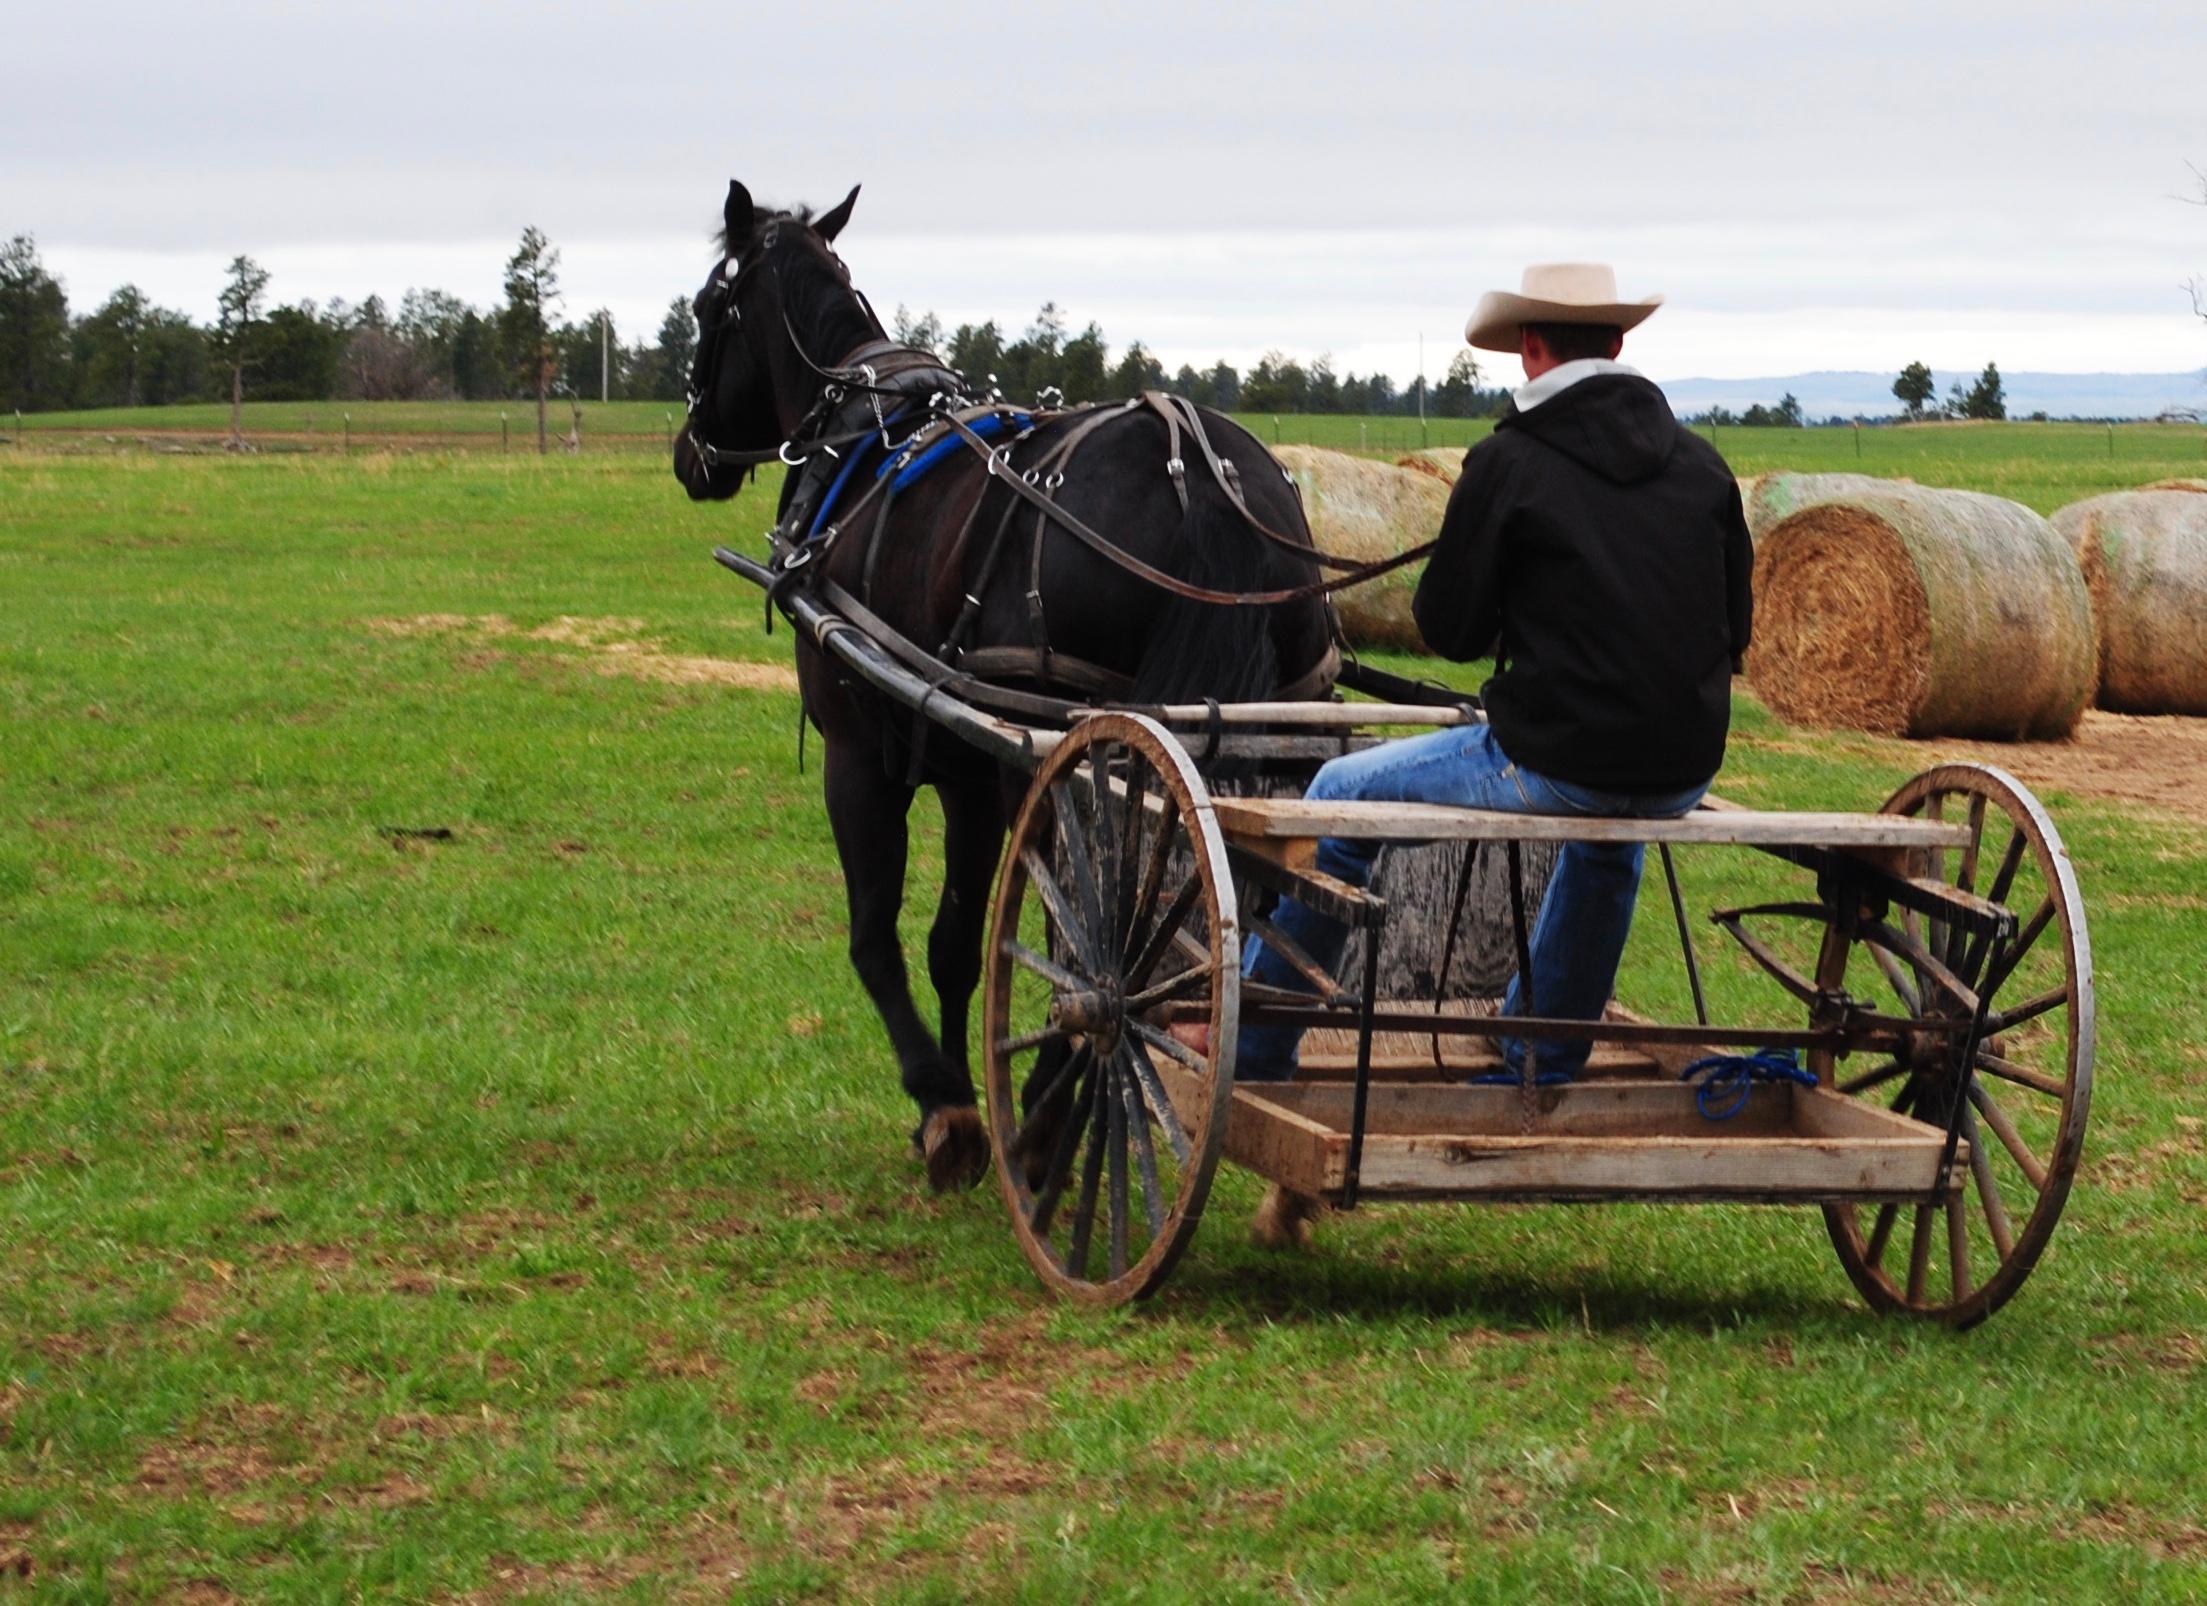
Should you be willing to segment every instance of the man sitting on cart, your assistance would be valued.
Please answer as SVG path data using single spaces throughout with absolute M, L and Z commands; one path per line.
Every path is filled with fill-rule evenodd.
M 1526 378 L 1487 439 L 1468 452 L 1413 607 L 1428 646 L 1451 660 L 1496 659 L 1483 696 L 1489 720 L 1379 745 L 1326 763 L 1306 793 L 1310 799 L 1415 801 L 1519 813 L 1643 817 L 1679 816 L 1697 806 L 1719 770 L 1728 730 L 1731 680 L 1750 641 L 1752 550 L 1734 477 L 1713 447 L 1679 424 L 1661 390 L 1618 359 L 1624 334 L 1652 314 L 1663 298 L 1620 303 L 1609 266 L 1547 263 L 1526 269 L 1520 293 L 1484 294 L 1466 330 L 1472 347 L 1520 354 Z M 1574 1020 L 1599 1020 L 1611 995 L 1631 923 L 1644 854 L 1641 845 L 1571 841 L 1562 845 L 1531 938 L 1531 1013 Z M 1238 1038 L 1236 1079 L 1285 1080 L 1294 1070 L 1299 1030 L 1250 1026 Z M 1277 929 L 1331 971 L 1347 937 L 1341 925 L 1289 900 L 1273 916 Z M 1356 886 L 1367 884 L 1378 850 L 1374 842 L 1323 839 L 1315 867 Z M 1534 1056 L 1539 1081 L 1567 1081 L 1585 1066 L 1590 1041 L 1542 1041 Z M 1246 950 L 1245 975 L 1260 983 L 1307 992 L 1297 971 L 1259 939 Z M 1512 1080 L 1523 1075 L 1525 1042 L 1502 1040 Z M 1523 976 L 1512 980 L 1503 1013 L 1527 1014 Z

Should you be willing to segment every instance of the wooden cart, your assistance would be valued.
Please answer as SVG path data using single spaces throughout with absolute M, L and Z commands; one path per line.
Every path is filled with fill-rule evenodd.
M 1450 694 L 1349 667 L 1342 684 L 1391 700 L 1117 711 L 1067 708 L 1064 728 L 1043 728 L 978 707 L 926 654 L 856 625 L 825 583 L 783 602 L 793 621 L 883 693 L 1034 777 L 1008 842 L 986 940 L 983 1043 L 987 1120 L 1016 1237 L 1047 1285 L 1080 1301 L 1120 1303 L 1155 1291 L 1193 1238 L 1221 1156 L 1342 1209 L 1382 1200 L 1729 1201 L 1820 1206 L 1843 1266 L 1873 1308 L 1974 1325 L 2010 1298 L 2036 1264 L 2060 1215 L 2081 1154 L 2091 1091 L 2095 1019 L 2090 951 L 2074 870 L 2051 819 L 2021 784 L 1990 766 L 1942 765 L 1911 780 L 1872 814 L 1766 813 L 1712 801 L 1677 820 L 1561 818 L 1406 804 L 1212 796 L 1193 756 L 1307 764 L 1397 729 L 1480 718 Z M 1505 855 L 1516 895 L 1521 843 L 1607 840 L 1653 844 L 1667 875 L 1697 1019 L 1665 1024 L 1615 1010 L 1599 1024 L 1385 1000 L 1385 903 L 1316 870 L 1314 844 L 1326 835 L 1403 842 L 1459 840 Z M 1779 895 L 1712 911 L 1737 970 L 1754 972 L 1786 1014 L 1767 1023 L 1712 1024 L 1672 849 L 1742 853 L 1787 879 Z M 1360 987 L 1305 964 L 1307 992 L 1260 988 L 1240 975 L 1244 932 L 1281 942 L 1256 907 L 1286 894 L 1369 934 Z M 1232 1049 L 1243 1022 L 1311 1027 L 1296 1082 L 1236 1085 Z M 1789 1049 L 1814 1082 L 1740 1081 L 1720 1093 L 1679 1074 L 1708 1058 Z M 1572 1086 L 1536 1085 L 1539 1044 L 1593 1038 L 1593 1059 Z M 1504 1033 L 1531 1044 L 1526 1076 L 1491 1086 Z M 723 550 L 721 562 L 764 583 L 763 567 Z M 1528 910 L 1513 896 L 1521 969 Z

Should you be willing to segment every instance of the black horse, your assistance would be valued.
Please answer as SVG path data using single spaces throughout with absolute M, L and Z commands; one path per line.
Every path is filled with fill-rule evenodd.
M 859 191 L 823 215 L 758 207 L 740 182 L 729 185 L 720 260 L 695 302 L 700 334 L 688 427 L 677 440 L 673 468 L 693 499 L 727 499 L 759 463 L 788 462 L 777 541 L 791 584 L 833 582 L 908 641 L 945 648 L 963 669 L 1033 692 L 1134 704 L 1324 695 L 1335 663 L 1329 609 L 1317 594 L 1260 606 L 1223 606 L 1161 585 L 1066 534 L 1075 522 L 1151 569 L 1210 594 L 1307 588 L 1317 569 L 1280 543 L 1310 544 L 1298 494 L 1261 444 L 1226 418 L 1159 395 L 1110 408 L 980 410 L 973 388 L 930 353 L 892 343 L 832 248 Z M 847 888 L 850 959 L 885 1023 L 920 1124 L 913 1136 L 936 1188 L 972 1183 L 985 1173 L 989 1155 L 968 1064 L 966 1015 L 981 972 L 980 936 L 1011 803 L 1024 779 L 894 706 L 800 635 L 796 658 L 805 712 L 825 740 L 825 797 Z M 915 1008 L 896 931 L 907 870 L 907 815 L 919 784 L 936 788 L 944 816 L 945 883 L 928 941 L 928 969 L 941 1006 L 939 1038 Z M 879 465 L 930 422 L 937 457 L 920 464 L 913 441 L 885 478 Z M 1068 520 L 1039 511 L 1038 489 Z

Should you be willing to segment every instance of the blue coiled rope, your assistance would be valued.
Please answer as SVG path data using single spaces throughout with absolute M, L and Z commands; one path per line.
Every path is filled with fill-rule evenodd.
M 1749 1055 L 1711 1055 L 1690 1063 L 1681 1073 L 1681 1081 L 1700 1079 L 1695 1091 L 1697 1109 L 1709 1121 L 1726 1121 L 1735 1116 L 1748 1104 L 1754 1085 L 1788 1083 L 1812 1088 L 1820 1084 L 1815 1074 L 1802 1068 L 1795 1050 L 1765 1049 Z

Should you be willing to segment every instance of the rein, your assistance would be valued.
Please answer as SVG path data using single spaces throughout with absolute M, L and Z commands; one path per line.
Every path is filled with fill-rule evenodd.
M 1122 570 L 1162 590 L 1190 600 L 1221 606 L 1267 607 L 1307 599 L 1370 580 L 1429 555 L 1438 542 L 1428 542 L 1391 557 L 1367 564 L 1329 558 L 1267 529 L 1222 477 L 1221 483 L 1240 516 L 1263 537 L 1290 547 L 1301 560 L 1348 566 L 1345 573 L 1286 588 L 1260 592 L 1227 592 L 1191 584 L 1160 570 L 1122 548 L 1065 509 L 1046 492 L 1015 474 L 998 472 L 999 454 L 959 418 L 951 417 L 950 424 L 989 464 L 988 473 L 1002 481 L 1014 495 L 1034 506 L 1052 522 Z

